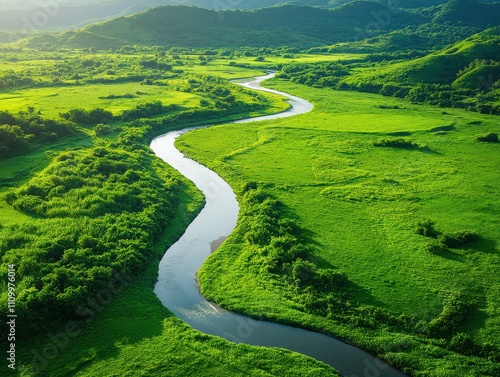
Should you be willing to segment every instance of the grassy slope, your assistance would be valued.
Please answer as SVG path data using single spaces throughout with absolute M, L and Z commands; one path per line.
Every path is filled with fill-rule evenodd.
M 500 50 L 499 46 L 500 36 L 500 27 L 496 27 L 474 35 L 449 47 L 421 58 L 401 63 L 391 64 L 386 67 L 375 70 L 368 70 L 360 73 L 347 80 L 360 81 L 368 81 L 383 83 L 411 84 L 420 83 L 428 83 L 451 84 L 457 79 L 457 73 L 476 59 L 496 60 L 500 60 Z M 475 79 L 479 82 L 479 76 Z
M 312 113 L 293 118 L 255 124 L 226 125 L 187 134 L 177 142 L 184 152 L 216 170 L 235 188 L 250 180 L 264 184 L 267 191 L 281 200 L 309 233 L 315 249 L 314 259 L 321 265 L 338 267 L 345 271 L 352 282 L 350 296 L 364 305 L 372 305 L 397 314 L 415 314 L 419 319 L 428 320 L 440 314 L 444 294 L 455 290 L 467 291 L 474 300 L 475 309 L 468 323 L 459 330 L 472 335 L 477 343 L 500 341 L 500 324 L 498 295 L 499 239 L 498 235 L 499 189 L 494 184 L 499 178 L 496 163 L 500 156 L 498 145 L 474 142 L 475 134 L 499 130 L 497 118 L 450 109 L 446 114 L 436 108 L 411 105 L 399 100 L 373 95 L 314 89 L 282 82 L 273 82 L 271 86 L 308 98 L 316 105 Z M 231 309 L 324 329 L 370 348 L 416 375 L 442 376 L 461 375 L 480 375 L 491 366 L 487 361 L 443 350 L 438 342 L 392 333 L 390 328 L 374 330 L 357 328 L 304 313 L 300 306 L 286 298 L 279 283 L 261 281 L 247 264 L 248 256 L 239 234 L 235 235 L 204 266 L 200 278 L 205 294 Z M 427 240 L 415 234 L 413 228 L 417 220 L 431 218 L 443 232 L 475 228 L 483 239 L 472 246 L 456 250 L 442 257 L 428 254 L 423 249 Z M 386 149 L 373 147 L 372 142 L 393 132 L 410 132 L 414 140 L 429 146 L 431 152 Z M 379 109 L 377 105 L 399 105 L 400 109 Z M 449 132 L 439 132 L 433 128 L 454 125 Z M 469 124 L 480 120 L 480 125 Z

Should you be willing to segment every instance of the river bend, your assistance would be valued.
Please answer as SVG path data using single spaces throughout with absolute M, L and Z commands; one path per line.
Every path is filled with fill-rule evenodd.
M 173 131 L 157 137 L 151 142 L 151 147 L 155 154 L 193 182 L 204 193 L 206 205 L 187 229 L 181 238 L 167 250 L 159 266 L 159 275 L 154 290 L 164 306 L 192 327 L 202 332 L 222 337 L 230 341 L 262 346 L 284 348 L 304 354 L 329 364 L 347 377 L 402 377 L 406 375 L 362 350 L 332 337 L 315 332 L 279 324 L 256 320 L 230 312 L 208 301 L 200 294 L 195 275 L 211 252 L 231 233 L 236 224 L 239 208 L 235 195 L 230 186 L 216 173 L 185 156 L 175 148 L 174 143 L 177 137 L 197 127 L 191 127 L 183 130 Z M 287 111 L 277 114 L 245 119 L 233 123 L 240 123 L 274 119 L 292 116 L 312 111 L 313 105 L 304 99 L 281 92 L 261 87 L 260 82 L 275 75 L 270 73 L 239 84 L 247 88 L 275 93 L 287 97 L 291 107 Z

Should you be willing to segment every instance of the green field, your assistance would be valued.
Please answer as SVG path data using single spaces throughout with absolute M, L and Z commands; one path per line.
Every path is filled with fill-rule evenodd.
M 267 85 L 308 99 L 316 105 L 311 113 L 291 118 L 250 124 L 225 125 L 192 132 L 179 139 L 178 145 L 185 153 L 214 169 L 236 189 L 248 182 L 256 182 L 266 192 L 284 204 L 286 215 L 292 217 L 305 232 L 314 253 L 309 258 L 319 267 L 338 268 L 346 273 L 350 283 L 346 295 L 347 300 L 358 309 L 357 316 L 374 308 L 395 317 L 408 316 L 417 329 L 441 315 L 447 297 L 458 292 L 466 297 L 472 307 L 467 319 L 457 326 L 456 332 L 469 334 L 476 345 L 498 344 L 500 340 L 500 318 L 497 312 L 500 281 L 497 273 L 500 261 L 498 227 L 499 196 L 497 163 L 500 157 L 498 144 L 476 142 L 475 135 L 500 131 L 496 117 L 449 109 L 439 109 L 375 95 L 310 88 L 281 81 L 270 81 Z M 200 275 L 204 295 L 233 310 L 323 329 L 373 350 L 414 375 L 444 376 L 453 375 L 492 375 L 495 363 L 485 358 L 464 355 L 449 349 L 448 339 L 433 339 L 422 332 L 401 331 L 397 325 L 374 319 L 376 328 L 353 326 L 349 319 L 328 315 L 321 316 L 300 303 L 300 293 L 258 269 L 255 248 L 245 241 L 244 224 L 204 266 Z M 425 251 L 430 239 L 414 233 L 417 223 L 426 219 L 434 220 L 436 229 L 444 234 L 465 230 L 477 231 L 481 240 L 437 255 Z M 381 148 L 373 145 L 381 139 L 403 137 L 421 145 L 420 149 Z M 242 224 L 249 221 L 248 216 L 241 219 Z
M 138 83 L 121 83 L 107 85 L 99 84 L 91 85 L 25 89 L 14 90 L 0 94 L 0 105 L 2 109 L 14 112 L 25 110 L 30 106 L 41 109 L 43 114 L 50 117 L 57 117 L 60 112 L 64 112 L 74 108 L 85 108 L 89 109 L 97 107 L 105 108 L 115 115 L 119 115 L 125 110 L 131 109 L 139 104 L 159 100 L 165 105 L 176 104 L 188 108 L 198 107 L 199 101 L 203 97 L 188 93 L 178 92 L 169 88 L 158 86 L 145 86 Z M 123 96 L 129 94 L 134 98 L 117 98 L 113 99 L 105 98 L 111 95 Z

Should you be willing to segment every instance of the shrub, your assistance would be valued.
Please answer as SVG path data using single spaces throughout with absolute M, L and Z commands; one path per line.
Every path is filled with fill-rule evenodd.
M 449 344 L 450 348 L 454 350 L 463 354 L 470 354 L 474 352 L 475 345 L 471 336 L 467 334 L 463 333 L 457 333 L 451 339 Z
M 291 276 L 298 286 L 300 287 L 309 285 L 314 282 L 316 273 L 316 266 L 312 263 L 308 261 L 299 258 L 293 262 L 292 267 Z
M 346 274 L 342 271 L 333 269 L 321 269 L 317 271 L 317 272 L 314 284 L 314 287 L 319 290 L 326 291 L 330 291 L 334 288 L 339 288 L 343 287 L 348 283 L 348 279 Z
M 429 331 L 431 336 L 436 337 L 450 337 L 457 329 L 468 317 L 473 307 L 466 297 L 460 292 L 453 292 L 444 300 L 443 309 L 439 316 L 429 322 Z M 459 337 L 455 340 L 458 341 Z
M 425 250 L 430 253 L 432 254 L 439 255 L 444 253 L 448 251 L 448 247 L 444 244 L 442 242 L 436 241 L 433 240 L 426 245 Z
M 411 149 L 422 149 L 426 146 L 422 146 L 408 138 L 393 138 L 391 139 L 380 139 L 372 144 L 376 147 L 388 147 L 392 148 Z
M 485 142 L 496 143 L 500 142 L 499 138 L 497 133 L 495 133 L 491 132 L 491 133 L 479 135 L 476 136 L 476 140 L 480 142 Z
M 420 222 L 416 224 L 415 231 L 416 233 L 427 237 L 431 237 L 435 238 L 437 237 L 439 232 L 435 229 L 435 224 L 432 220 L 428 219 L 427 219 Z
M 444 234 L 439 238 L 440 242 L 448 247 L 453 248 L 458 248 L 464 245 L 477 240 L 480 238 L 478 233 L 473 231 L 463 230 L 465 231 L 460 231 L 452 233 Z
M 101 124 L 97 124 L 93 129 L 96 135 L 97 136 L 101 137 L 107 135 L 111 132 L 111 128 L 110 126 L 106 124 L 100 123 Z

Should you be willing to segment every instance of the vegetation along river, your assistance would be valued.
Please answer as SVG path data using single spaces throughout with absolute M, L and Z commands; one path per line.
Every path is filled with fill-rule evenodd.
M 239 208 L 235 195 L 230 186 L 214 172 L 183 155 L 174 145 L 176 138 L 195 128 L 169 132 L 154 139 L 150 145 L 156 155 L 172 166 L 189 179 L 202 191 L 206 199 L 206 205 L 179 240 L 167 250 L 159 266 L 159 276 L 154 291 L 163 304 L 178 317 L 196 329 L 205 333 L 222 337 L 233 342 L 270 347 L 280 347 L 301 353 L 322 361 L 337 369 L 345 376 L 400 377 L 405 375 L 362 350 L 335 338 L 315 332 L 279 324 L 251 319 L 228 311 L 208 301 L 200 294 L 195 275 L 206 259 L 220 242 L 231 233 L 236 224 Z M 265 76 L 257 77 L 240 85 L 253 89 L 273 92 L 287 97 L 291 107 L 286 111 L 278 114 L 239 120 L 237 123 L 274 119 L 296 115 L 311 111 L 313 106 L 310 102 L 291 95 L 261 87 L 260 82 L 275 75 L 271 73 Z

